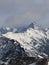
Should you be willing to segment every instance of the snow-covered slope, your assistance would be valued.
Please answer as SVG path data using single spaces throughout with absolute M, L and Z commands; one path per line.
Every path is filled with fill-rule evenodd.
M 16 41 L 20 42 L 21 45 L 25 50 L 29 57 L 35 57 L 33 56 L 43 58 L 44 57 L 48 57 L 49 55 L 49 51 L 48 53 L 49 49 L 49 38 L 47 38 L 47 36 L 46 32 L 42 31 L 44 30 L 34 29 L 30 27 L 31 28 L 28 28 L 25 32 L 21 33 L 17 33 L 9 32 L 8 33 L 3 35 L 4 36 L 11 39 L 18 40 Z

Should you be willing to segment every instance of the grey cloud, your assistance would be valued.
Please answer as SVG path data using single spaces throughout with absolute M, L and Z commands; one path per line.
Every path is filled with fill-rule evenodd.
M 31 21 L 38 21 L 37 23 L 39 22 L 39 24 L 41 24 L 42 25 L 42 23 L 45 25 L 46 22 L 47 22 L 47 24 L 49 23 L 47 21 L 49 21 L 49 19 L 48 19 L 49 16 L 48 14 L 49 14 L 49 0 L 0 0 L 0 14 L 2 14 L 0 15 L 1 18 L 0 18 L 0 21 L 1 21 L 1 19 L 4 19 L 2 20 L 2 24 L 3 26 L 24 25 L 29 22 L 30 23 Z M 1 15 L 3 16 L 2 18 Z M 29 21 L 30 21 L 30 22 Z

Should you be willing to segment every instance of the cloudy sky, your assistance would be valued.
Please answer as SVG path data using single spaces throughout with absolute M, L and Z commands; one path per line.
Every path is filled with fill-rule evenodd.
M 38 25 L 40 25 L 44 27 L 49 27 L 49 0 L 0 0 L 0 27 L 5 26 L 11 26 L 9 27 L 16 26 L 21 26 L 30 24 L 30 23 L 35 21 Z

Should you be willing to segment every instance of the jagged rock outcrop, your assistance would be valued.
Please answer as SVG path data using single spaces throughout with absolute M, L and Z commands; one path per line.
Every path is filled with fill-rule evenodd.
M 0 45 L 1 43 L 0 48 L 0 65 L 3 64 L 7 64 L 12 60 L 10 59 L 15 59 L 19 57 L 23 57 L 22 58 L 27 56 L 24 49 L 23 49 L 17 41 L 16 42 L 13 40 L 11 40 L 7 38 L 1 37 L 0 40 Z M 16 43 L 16 44 L 15 45 L 15 43 Z

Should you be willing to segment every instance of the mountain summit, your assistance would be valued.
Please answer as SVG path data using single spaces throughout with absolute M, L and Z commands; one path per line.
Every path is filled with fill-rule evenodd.
M 27 27 L 29 28 L 33 28 L 34 30 L 34 23 L 32 23 Z

